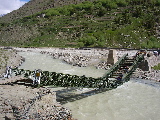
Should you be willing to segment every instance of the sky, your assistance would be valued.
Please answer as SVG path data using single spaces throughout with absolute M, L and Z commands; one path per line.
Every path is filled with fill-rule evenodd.
M 10 13 L 10 12 L 19 8 L 26 3 L 30 1 L 31 0 L 0 0 L 0 15 Z

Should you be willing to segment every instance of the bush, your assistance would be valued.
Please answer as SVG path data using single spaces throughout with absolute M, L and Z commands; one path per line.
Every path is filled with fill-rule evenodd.
M 91 10 L 91 9 L 93 6 L 93 2 L 86 1 L 82 3 L 83 5 L 83 7 L 81 7 L 87 11 Z
M 118 8 L 117 7 L 117 5 L 114 1 L 110 0 L 99 0 L 98 2 L 94 2 L 96 3 L 100 2 L 101 3 L 103 7 L 110 9 Z
M 155 17 L 153 15 L 149 15 L 145 18 L 144 22 L 144 26 L 149 29 L 152 29 L 155 25 Z
M 59 11 L 55 9 L 49 9 L 45 11 L 46 17 L 54 16 L 59 15 L 60 15 Z
M 127 4 L 126 0 L 116 0 L 116 4 L 120 7 L 124 7 L 128 5 Z
M 160 63 L 156 66 L 152 67 L 152 68 L 156 70 L 160 70 Z
M 97 9 L 101 8 L 102 7 L 102 3 L 98 1 L 95 1 L 94 4 L 94 8 Z
M 101 17 L 105 15 L 106 13 L 106 9 L 103 7 L 99 8 L 99 11 L 97 13 L 98 16 Z
M 86 37 L 80 38 L 79 42 L 81 42 L 85 45 L 83 46 L 89 46 L 93 45 L 96 41 L 96 38 L 93 36 L 88 36 Z
M 105 47 L 105 42 L 97 41 L 97 44 L 94 46 L 99 47 Z
M 132 16 L 137 18 L 142 16 L 143 12 L 141 7 L 138 7 L 134 8 L 134 9 L 132 13 Z
M 156 0 L 156 1 L 155 5 L 158 6 L 160 6 L 160 0 Z
M 81 47 L 79 48 L 84 47 L 84 43 L 82 42 L 78 42 L 78 47 Z
M 65 15 L 70 15 L 70 10 L 69 12 L 67 8 L 59 8 L 58 11 L 60 14 Z

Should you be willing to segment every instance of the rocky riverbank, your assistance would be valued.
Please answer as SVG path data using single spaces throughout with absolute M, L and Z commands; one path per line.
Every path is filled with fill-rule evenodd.
M 62 119 L 69 120 L 73 119 L 72 116 L 71 111 L 70 111 L 62 106 L 58 103 L 56 101 L 56 93 L 46 88 L 38 88 L 40 89 L 35 88 L 33 89 L 29 87 L 24 86 L 12 85 L 0 85 L 0 89 L 1 93 L 0 98 L 0 119 L 56 119 Z M 0 70 L 2 74 L 5 70 L 6 65 L 9 66 L 18 66 L 25 60 L 17 54 L 17 51 L 25 51 L 25 52 L 29 51 L 38 52 L 43 54 L 47 54 L 53 57 L 53 59 L 61 59 L 65 61 L 67 63 L 75 66 L 84 67 L 92 65 L 96 66 L 99 69 L 106 69 L 106 70 L 110 68 L 111 64 L 108 64 L 108 58 L 109 50 L 107 49 L 73 49 L 69 48 L 65 49 L 55 48 L 14 48 L 14 50 L 12 49 L 2 49 L 4 53 L 1 53 L 1 57 L 3 65 L 3 69 Z M 160 80 L 160 71 L 157 71 L 150 68 L 159 63 L 160 63 L 160 56 L 154 56 L 151 51 L 149 51 L 150 55 L 149 57 L 145 56 L 145 60 L 146 60 L 150 69 L 149 71 L 143 71 L 142 69 L 138 68 L 132 76 L 134 78 L 139 78 L 152 80 L 156 81 Z M 117 49 L 115 53 L 116 53 L 116 57 L 118 58 L 122 56 L 126 53 L 128 52 L 129 56 L 134 56 L 138 50 L 127 50 Z M 4 57 L 7 56 L 9 57 Z
M 63 106 L 56 102 L 56 93 L 47 88 L 34 88 L 34 89 L 30 87 L 15 85 L 0 85 L 0 93 L 1 91 L 0 100 L 0 119 L 3 120 L 20 120 L 24 119 L 31 120 L 47 120 L 45 119 L 52 120 L 73 120 L 72 117 L 71 111 L 63 107 Z
M 20 48 L 15 48 L 16 50 L 21 51 L 28 51 L 39 52 L 43 54 L 47 54 L 51 56 L 55 59 L 61 59 L 65 61 L 67 63 L 75 66 L 84 67 L 91 65 L 95 65 L 103 61 L 106 61 L 108 56 L 108 52 L 110 51 L 103 49 L 82 49 L 66 48 L 38 48 L 40 49 L 34 48 L 30 48 L 26 49 Z
M 14 50 L 11 48 L 0 48 L 0 76 L 2 77 L 4 72 L 5 72 L 7 66 L 17 67 L 21 65 L 24 61 L 24 57 L 23 59 L 20 55 L 17 54 L 16 50 Z
M 160 70 L 156 70 L 152 69 L 152 67 L 158 65 L 160 62 L 160 56 L 156 56 L 152 54 L 154 53 L 150 52 L 147 52 L 150 54 L 150 57 L 145 56 L 145 59 L 147 62 L 149 69 L 148 71 L 144 71 L 141 69 L 137 68 L 135 72 L 132 76 L 134 78 L 138 78 L 142 79 L 153 80 L 159 82 L 160 82 Z

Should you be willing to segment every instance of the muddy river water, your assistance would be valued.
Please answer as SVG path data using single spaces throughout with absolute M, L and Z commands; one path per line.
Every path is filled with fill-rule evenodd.
M 78 119 L 79 120 L 159 120 L 160 116 L 160 86 L 154 82 L 147 80 L 138 80 L 134 79 L 127 82 L 115 89 L 111 90 L 101 93 L 89 96 L 82 99 L 71 102 L 64 104 L 64 106 L 68 108 L 72 111 L 73 117 Z M 44 71 L 48 71 L 78 75 L 85 75 L 89 77 L 100 77 L 107 71 L 103 70 L 99 70 L 92 66 L 86 67 L 78 67 L 69 65 L 60 60 L 56 59 L 53 59 L 52 57 L 42 54 L 34 52 L 20 52 L 18 53 L 26 59 L 25 62 L 19 67 L 28 70 L 41 69 Z M 86 90 L 87 89 L 79 89 L 76 91 L 80 91 L 82 92 Z M 57 89 L 56 87 L 55 90 Z

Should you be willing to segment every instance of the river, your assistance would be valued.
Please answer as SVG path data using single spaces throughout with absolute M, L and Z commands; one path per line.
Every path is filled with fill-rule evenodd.
M 84 67 L 80 67 L 74 66 L 67 64 L 61 60 L 57 59 L 53 59 L 51 56 L 43 54 L 41 54 L 38 52 L 19 52 L 19 54 L 25 58 L 25 62 L 19 67 L 26 70 L 30 70 L 34 71 L 36 69 L 40 69 L 44 71 L 48 71 L 53 72 L 62 73 L 76 75 L 84 75 L 88 77 L 99 77 L 103 76 L 103 74 L 107 71 L 103 70 L 97 70 L 94 66 Z
M 127 82 L 115 89 L 104 92 L 86 97 L 82 99 L 77 100 L 73 102 L 69 102 L 63 105 L 68 108 L 72 111 L 73 117 L 78 119 L 79 120 L 159 120 L 160 116 L 159 112 L 160 110 L 160 88 L 159 84 L 156 84 L 155 82 L 147 80 L 138 80 L 134 79 Z M 56 59 L 54 59 L 50 56 L 34 52 L 20 52 L 18 53 L 22 56 L 26 58 L 25 62 L 19 67 L 28 70 L 41 69 L 44 71 L 48 71 L 78 75 L 85 75 L 89 77 L 100 77 L 107 71 L 103 70 L 98 70 L 94 67 L 93 66 L 85 67 L 78 67 L 69 65 L 60 60 Z M 77 91 L 85 92 L 86 89 L 77 89 Z M 55 91 L 60 88 L 53 88 Z

